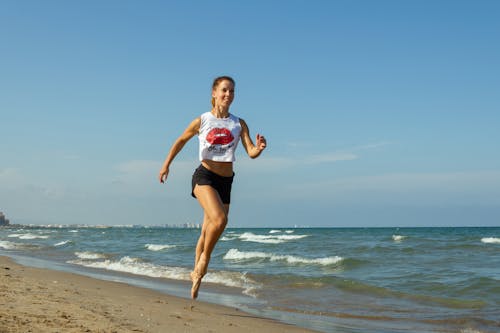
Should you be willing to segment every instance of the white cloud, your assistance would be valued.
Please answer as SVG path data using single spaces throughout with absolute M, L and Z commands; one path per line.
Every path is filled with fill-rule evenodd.
M 197 166 L 196 160 L 188 161 L 176 160 L 172 163 L 166 184 L 160 184 L 158 176 L 163 160 L 130 160 L 118 164 L 113 168 L 115 172 L 113 176 L 109 181 L 111 184 L 110 190 L 112 195 L 123 196 L 123 195 L 135 197 L 156 196 L 166 193 L 170 195 L 174 195 L 186 189 L 186 184 L 190 184 L 190 178 L 194 170 Z
M 110 181 L 113 186 L 110 190 L 114 190 L 120 191 L 114 195 L 125 194 L 125 189 L 129 194 L 138 193 L 147 193 L 157 178 L 158 171 L 161 166 L 158 161 L 146 160 L 130 160 L 118 164 L 113 167 L 114 173 Z
M 290 168 L 304 166 L 309 166 L 313 164 L 328 163 L 332 163 L 355 160 L 360 158 L 360 155 L 353 152 L 379 148 L 391 143 L 386 142 L 377 142 L 353 147 L 340 151 L 326 152 L 318 154 L 314 154 L 295 156 L 294 155 L 284 156 L 269 155 L 270 151 L 264 151 L 262 155 L 256 159 L 250 159 L 243 150 L 240 150 L 236 157 L 235 169 L 247 172 L 264 173 L 274 172 L 286 168 Z M 116 168 L 122 175 L 126 175 L 152 174 L 157 175 L 161 166 L 162 161 L 133 160 L 119 164 Z M 170 168 L 171 173 L 178 175 L 179 173 L 183 176 L 190 176 L 199 163 L 194 158 L 191 160 L 174 160 Z M 307 147 L 307 143 L 291 142 L 287 144 L 292 147 Z M 300 149 L 301 153 L 304 150 Z
M 328 163 L 332 163 L 342 161 L 348 161 L 358 159 L 358 155 L 351 153 L 346 153 L 338 152 L 336 153 L 329 153 L 317 155 L 313 155 L 307 158 L 304 162 L 308 164 Z
M 67 195 L 68 190 L 66 187 L 62 186 L 53 185 L 49 186 L 37 185 L 29 185 L 25 188 L 30 194 L 30 196 L 37 198 L 42 198 L 54 200 L 59 200 L 65 198 Z
M 121 163 L 116 166 L 116 170 L 123 175 L 151 174 L 154 170 L 159 169 L 160 166 L 158 161 L 148 160 L 132 160 Z
M 19 170 L 14 168 L 6 168 L 4 169 L 0 169 L 0 187 L 6 188 L 8 187 L 9 188 L 17 185 L 24 182 L 24 178 Z
M 32 197 L 59 198 L 64 197 L 66 191 L 64 187 L 56 184 L 52 184 L 48 185 L 44 184 L 39 180 L 35 181 L 29 179 L 18 169 L 10 168 L 0 170 L 0 190 L 4 191 L 21 193 L 24 198 Z
M 68 160 L 74 161 L 81 160 L 81 156 L 80 155 L 72 154 L 66 154 L 62 156 L 63 159 Z
M 378 142 L 374 143 L 353 147 L 340 151 L 326 152 L 318 154 L 314 154 L 295 156 L 266 156 L 266 151 L 255 161 L 251 160 L 242 153 L 237 157 L 237 168 L 255 172 L 268 172 L 288 168 L 304 166 L 308 166 L 316 164 L 334 163 L 346 161 L 352 161 L 360 158 L 360 154 L 356 152 L 374 149 L 388 145 L 390 142 Z M 289 143 L 289 146 L 297 147 L 306 145 L 307 144 Z
M 378 142 L 366 144 L 364 145 L 356 146 L 350 149 L 351 151 L 368 150 L 374 149 L 388 145 L 392 144 L 391 143 L 386 141 L 381 141 L 383 142 Z
M 493 184 L 500 185 L 500 172 L 496 171 L 481 171 L 477 172 L 460 172 L 438 173 L 397 173 L 353 178 L 345 181 L 344 185 L 360 187 L 370 189 L 398 190 L 404 188 L 414 190 L 425 189 L 446 190 L 461 189 L 470 190 L 487 187 L 492 187 Z
M 356 200 L 362 202 L 368 199 L 376 201 L 392 201 L 397 202 L 408 200 L 416 202 L 423 202 L 448 203 L 452 202 L 468 203 L 500 204 L 500 171 L 480 171 L 475 172 L 427 173 L 397 173 L 336 179 L 328 181 L 288 184 L 285 191 L 289 196 L 304 197 L 326 197 L 333 201 Z
M 239 170 L 256 171 L 264 171 L 268 172 L 282 169 L 283 168 L 288 168 L 297 165 L 300 161 L 292 158 L 280 157 L 265 157 L 263 156 L 253 160 L 243 155 L 238 157 L 236 163 L 235 167 Z

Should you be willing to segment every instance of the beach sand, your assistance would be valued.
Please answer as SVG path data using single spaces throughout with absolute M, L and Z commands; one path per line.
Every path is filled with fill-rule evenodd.
M 115 332 L 119 333 L 136 332 L 257 332 L 261 333 L 272 332 L 314 332 L 309 330 L 248 314 L 233 308 L 181 298 L 164 294 L 151 290 L 128 285 L 123 283 L 106 281 L 70 273 L 18 265 L 8 258 L 0 256 L 0 333 L 27 332 L 37 333 L 42 332 Z

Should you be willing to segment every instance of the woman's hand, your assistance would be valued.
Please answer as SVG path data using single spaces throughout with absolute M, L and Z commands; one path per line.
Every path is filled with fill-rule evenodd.
M 264 136 L 257 134 L 256 139 L 256 143 L 255 147 L 259 150 L 259 152 L 263 151 L 266 147 L 267 146 L 267 142 Z
M 170 170 L 166 167 L 162 167 L 161 171 L 160 169 L 159 177 L 160 183 L 164 183 L 167 179 L 169 171 Z
M 188 141 L 195 135 L 199 132 L 201 121 L 200 116 L 192 121 L 178 139 L 174 143 L 170 149 L 169 153 L 166 158 L 163 164 L 159 174 L 159 179 L 160 183 L 164 183 L 167 179 L 169 171 L 169 167 L 177 154 L 181 151 L 187 141 Z

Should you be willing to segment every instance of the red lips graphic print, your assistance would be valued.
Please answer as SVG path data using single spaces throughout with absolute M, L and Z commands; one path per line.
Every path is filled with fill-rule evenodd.
M 209 143 L 213 145 L 216 144 L 221 145 L 225 145 L 231 143 L 234 139 L 233 134 L 232 136 L 231 131 L 226 128 L 214 128 L 207 134 L 206 139 Z

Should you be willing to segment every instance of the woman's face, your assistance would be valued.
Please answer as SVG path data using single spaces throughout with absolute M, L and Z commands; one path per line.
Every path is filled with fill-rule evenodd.
M 234 86 L 232 82 L 228 80 L 222 80 L 216 87 L 212 92 L 212 96 L 215 100 L 215 105 L 218 106 L 229 107 L 229 106 L 232 102 L 234 98 Z

